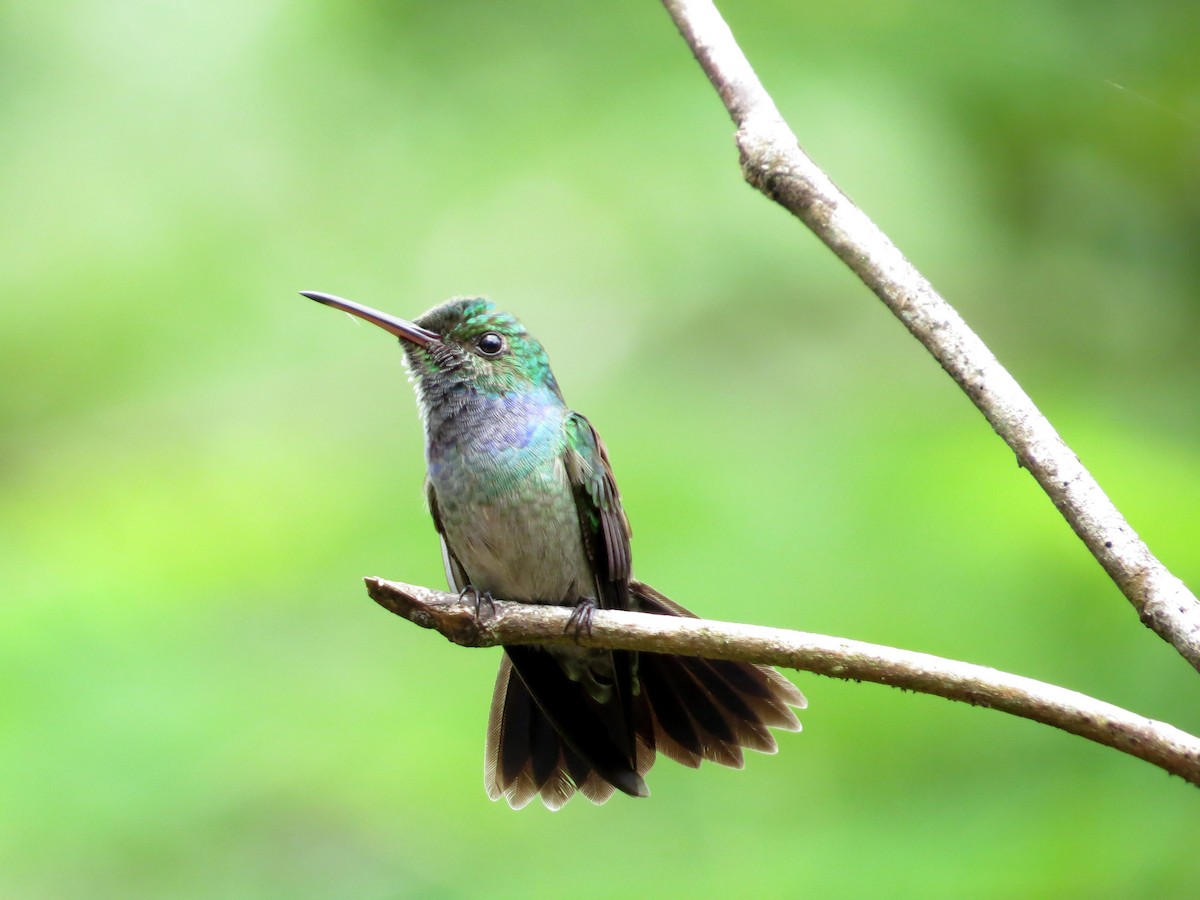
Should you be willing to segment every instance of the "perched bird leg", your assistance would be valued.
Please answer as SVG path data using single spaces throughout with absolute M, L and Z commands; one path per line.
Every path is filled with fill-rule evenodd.
M 591 637 L 593 615 L 598 606 L 597 602 L 591 598 L 583 598 L 576 605 L 564 629 L 564 634 L 572 634 L 577 644 L 584 631 Z
M 486 604 L 489 619 L 495 617 L 495 611 L 494 598 L 490 591 L 481 592 L 473 585 L 469 584 L 459 592 L 459 599 L 466 599 L 469 594 L 474 603 L 476 621 L 482 621 L 482 609 Z

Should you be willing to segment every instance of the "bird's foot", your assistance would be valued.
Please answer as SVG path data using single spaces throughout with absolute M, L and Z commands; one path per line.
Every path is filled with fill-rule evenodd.
M 586 632 L 590 638 L 592 631 L 592 621 L 593 615 L 598 606 L 595 600 L 588 598 L 584 598 L 577 603 L 564 629 L 564 634 L 572 634 L 577 644 L 582 633 Z
M 483 621 L 483 609 L 486 605 L 488 611 L 487 619 L 494 618 L 495 614 L 494 598 L 490 591 L 481 591 L 473 585 L 469 584 L 459 592 L 460 601 L 470 596 L 473 601 L 476 620 Z

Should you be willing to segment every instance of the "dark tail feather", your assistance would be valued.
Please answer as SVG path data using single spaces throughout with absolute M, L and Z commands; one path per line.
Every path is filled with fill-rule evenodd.
M 545 805 L 557 810 L 578 790 L 595 802 L 603 803 L 617 788 L 636 797 L 649 795 L 638 768 L 635 736 L 629 733 L 624 712 L 618 703 L 602 704 L 591 698 L 580 683 L 570 680 L 552 656 L 536 647 L 506 647 L 494 691 L 485 754 L 485 783 L 492 800 L 504 796 L 515 809 L 523 806 L 540 794 Z
M 634 796 L 645 796 L 649 792 L 636 770 L 636 739 L 627 725 L 633 721 L 614 696 L 611 702 L 602 703 L 592 698 L 581 683 L 570 679 L 553 656 L 537 647 L 515 646 L 504 648 L 513 667 L 540 710 L 551 723 L 564 744 L 601 776 L 619 789 Z
M 743 747 L 770 754 L 778 749 L 770 728 L 798 731 L 801 726 L 792 708 L 803 708 L 807 701 L 791 682 L 770 667 L 731 661 L 710 660 L 642 653 L 637 660 L 638 688 L 631 711 L 620 708 L 621 702 L 598 703 L 579 683 L 569 680 L 551 655 L 533 647 L 507 647 L 494 690 L 485 757 L 485 780 L 490 798 L 505 797 L 513 808 L 520 808 L 539 794 L 547 807 L 558 810 L 577 790 L 597 804 L 604 802 L 618 789 L 635 796 L 648 795 L 643 779 L 658 751 L 693 769 L 706 760 L 738 768 L 744 766 Z M 630 582 L 630 607 L 649 613 L 692 617 L 691 613 L 643 583 Z M 636 747 L 632 754 L 626 742 L 630 721 L 636 731 Z
M 509 657 L 505 655 L 501 663 L 494 690 L 485 750 L 485 784 L 489 797 L 495 801 L 504 796 L 514 809 L 520 809 L 540 794 L 547 808 L 558 809 L 575 793 L 577 784 L 584 783 L 595 774 L 573 754 L 564 753 L 564 746 L 549 721 L 536 705 L 520 677 L 513 673 Z
M 682 764 L 696 768 L 705 759 L 736 768 L 744 766 L 743 747 L 770 754 L 778 749 L 770 728 L 799 732 L 801 725 L 792 708 L 805 708 L 805 696 L 788 680 L 771 667 L 735 661 L 702 659 L 658 654 L 640 654 L 639 667 L 642 689 L 653 712 L 657 749 Z M 635 581 L 630 584 L 631 608 L 650 613 L 694 618 L 693 614 L 649 586 Z
M 801 731 L 801 725 L 793 710 L 806 708 L 806 698 L 791 682 L 772 667 L 730 660 L 713 660 L 642 653 L 640 665 L 644 665 L 647 658 L 657 658 L 666 662 L 660 694 L 675 690 L 694 720 L 699 709 L 707 710 L 707 703 L 694 708 L 686 701 L 694 685 L 721 710 L 726 725 L 733 730 L 735 745 L 773 754 L 778 748 L 769 728 L 791 731 Z M 630 584 L 631 608 L 650 613 L 695 618 L 694 614 L 647 585 L 635 581 Z M 656 685 L 643 685 L 661 729 L 664 725 L 661 717 L 671 708 L 671 704 L 661 704 L 654 692 Z M 716 754 L 700 753 L 703 758 L 721 762 L 720 755 L 736 752 L 736 747 L 714 748 Z M 682 678 L 679 669 L 685 669 L 692 679 Z M 678 759 L 685 765 L 699 765 L 684 759 Z M 674 758 L 666 746 L 662 750 Z

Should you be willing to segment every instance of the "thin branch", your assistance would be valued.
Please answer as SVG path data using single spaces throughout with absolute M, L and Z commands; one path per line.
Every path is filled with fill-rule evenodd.
M 579 635 L 578 642 L 587 646 L 736 660 L 787 667 L 847 680 L 873 682 L 1002 711 L 1055 727 L 1144 760 L 1200 786 L 1200 739 L 1179 729 L 1067 689 L 985 667 L 858 641 L 774 628 L 623 611 L 595 611 L 590 632 Z M 384 608 L 423 627 L 434 629 L 458 645 L 476 647 L 529 643 L 560 644 L 576 640 L 565 633 L 572 608 L 498 602 L 477 612 L 475 604 L 454 594 L 376 578 L 366 578 L 369 595 Z
M 1142 621 L 1167 641 L 1196 668 L 1200 670 L 1200 604 L 1187 587 L 1156 558 L 1024 391 L 956 312 L 877 227 L 804 152 L 751 67 L 715 6 L 707 0 L 662 0 L 734 120 L 744 176 L 749 183 L 796 215 L 881 299 L 962 388 L 1035 479 L 1137 611 Z

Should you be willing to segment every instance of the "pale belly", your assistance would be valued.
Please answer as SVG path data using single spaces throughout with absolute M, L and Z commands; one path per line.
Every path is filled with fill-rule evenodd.
M 457 477 L 439 479 L 435 482 L 439 511 L 448 543 L 473 587 L 498 599 L 555 604 L 573 604 L 595 593 L 588 562 L 583 548 L 575 503 L 560 457 L 555 457 L 523 473 L 519 479 L 508 478 L 502 490 L 495 490 L 496 479 L 489 479 L 490 491 L 480 490 L 480 481 L 487 477 L 484 472 L 456 473 Z

